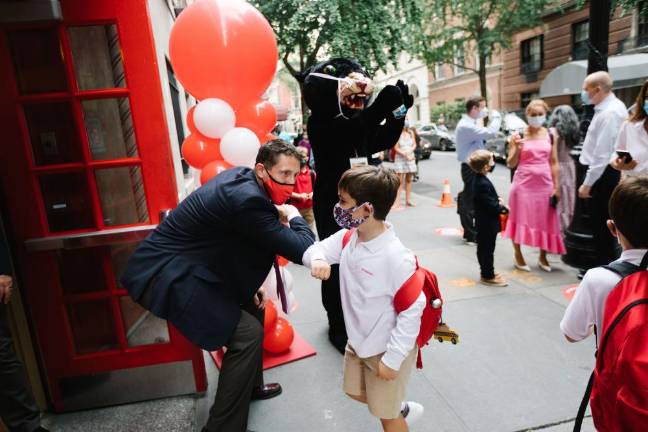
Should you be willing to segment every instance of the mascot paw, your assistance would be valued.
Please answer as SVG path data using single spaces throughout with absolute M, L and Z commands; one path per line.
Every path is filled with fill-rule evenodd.
M 396 87 L 398 87 L 401 93 L 403 106 L 404 104 L 407 109 L 412 107 L 414 102 L 414 98 L 409 92 L 409 87 L 402 80 L 398 80 L 396 84 Z
M 386 114 L 390 113 L 398 108 L 404 104 L 401 91 L 397 86 L 393 85 L 387 85 L 381 90 L 373 104 Z

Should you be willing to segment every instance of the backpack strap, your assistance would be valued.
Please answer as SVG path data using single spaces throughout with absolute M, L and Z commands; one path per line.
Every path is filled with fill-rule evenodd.
M 425 281 L 425 272 L 421 271 L 418 263 L 418 259 L 416 257 L 416 270 L 410 277 L 399 289 L 396 293 L 393 300 L 394 308 L 397 313 L 398 314 L 408 309 L 418 298 L 422 292 Z
M 622 278 L 624 278 L 638 271 L 643 267 L 637 266 L 629 262 L 625 261 L 621 261 L 619 262 L 613 262 L 609 264 L 601 267 L 612 272 L 618 275 Z M 648 254 L 644 257 L 645 261 Z M 641 264 L 644 264 L 643 260 Z
M 574 425 L 573 432 L 580 432 L 582 424 L 589 401 L 591 394 L 593 383 L 594 375 L 593 371 L 589 379 L 586 390 L 580 405 L 575 421 Z
M 355 229 L 349 229 L 344 235 L 342 241 L 342 249 L 344 249 L 348 244 L 349 243 L 352 236 L 355 231 Z

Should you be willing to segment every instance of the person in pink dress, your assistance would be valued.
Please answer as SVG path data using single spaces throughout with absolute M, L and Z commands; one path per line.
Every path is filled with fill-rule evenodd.
M 503 236 L 512 239 L 515 255 L 515 268 L 524 271 L 531 271 L 524 258 L 520 245 L 540 248 L 538 265 L 541 269 L 548 272 L 552 270 L 547 259 L 547 253 L 564 254 L 565 249 L 561 234 L 558 215 L 556 208 L 560 195 L 559 164 L 557 148 L 549 132 L 544 126 L 549 108 L 543 100 L 537 99 L 531 101 L 526 108 L 528 125 L 523 134 L 514 134 L 509 141 L 508 166 L 517 168 L 513 180 L 509 196 L 509 207 L 510 211 L 506 230 Z

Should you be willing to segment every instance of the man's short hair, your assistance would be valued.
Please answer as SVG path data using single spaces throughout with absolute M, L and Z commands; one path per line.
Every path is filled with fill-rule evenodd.
M 261 163 L 268 168 L 272 168 L 277 162 L 278 156 L 282 154 L 289 157 L 293 157 L 301 162 L 302 156 L 295 147 L 291 144 L 279 139 L 275 139 L 261 146 L 257 154 L 256 163 Z
M 339 189 L 346 192 L 355 200 L 358 206 L 367 202 L 372 204 L 374 211 L 374 218 L 380 220 L 385 220 L 387 215 L 395 201 L 400 182 L 398 175 L 391 170 L 382 167 L 370 166 L 362 166 L 349 169 L 343 173 L 338 185 Z
M 479 107 L 482 101 L 485 101 L 485 98 L 481 96 L 473 96 L 466 101 L 465 105 L 466 109 L 466 113 L 469 113 L 472 109 L 474 107 Z
M 480 149 L 473 152 L 469 157 L 468 163 L 471 169 L 477 173 L 481 173 L 485 167 L 489 164 L 492 156 L 492 153 L 484 149 Z
M 613 192 L 609 202 L 609 213 L 617 228 L 627 239 L 634 248 L 648 248 L 648 210 L 648 177 L 630 177 L 620 182 L 616 187 Z

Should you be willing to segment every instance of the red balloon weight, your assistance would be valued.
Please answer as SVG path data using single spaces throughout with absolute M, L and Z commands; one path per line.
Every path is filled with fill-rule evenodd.
M 191 133 L 199 133 L 195 125 L 193 118 L 194 112 L 197 105 L 193 105 L 188 111 L 186 118 L 187 125 Z
M 220 173 L 232 167 L 231 165 L 226 162 L 222 160 L 214 160 L 204 166 L 201 172 L 200 177 L 200 181 L 201 185 L 204 184 Z
M 265 333 L 264 338 L 263 346 L 265 350 L 271 353 L 278 354 L 287 351 L 294 340 L 294 330 L 288 321 L 283 318 L 278 318 L 275 327 L 270 331 Z
M 238 127 L 244 127 L 252 130 L 259 134 L 265 135 L 273 129 L 277 121 L 277 116 L 274 106 L 268 101 L 257 101 L 245 105 L 242 107 L 236 110 L 236 121 Z
M 278 61 L 278 53 L 276 41 L 272 28 L 263 15 L 251 5 L 241 0 L 198 0 L 185 9 L 178 17 L 171 31 L 169 47 L 170 58 L 175 74 L 186 90 L 198 99 L 219 98 L 224 100 L 234 107 L 239 107 L 260 98 L 273 79 Z
M 188 164 L 196 168 L 200 169 L 210 162 L 218 159 L 222 159 L 219 148 L 219 139 L 209 139 L 199 134 L 195 133 L 188 136 L 182 144 L 182 153 L 183 157 Z
M 276 307 L 272 301 L 267 301 L 265 306 L 264 325 L 264 329 L 266 333 L 270 332 L 274 327 L 277 320 L 277 316 L 278 316 Z

